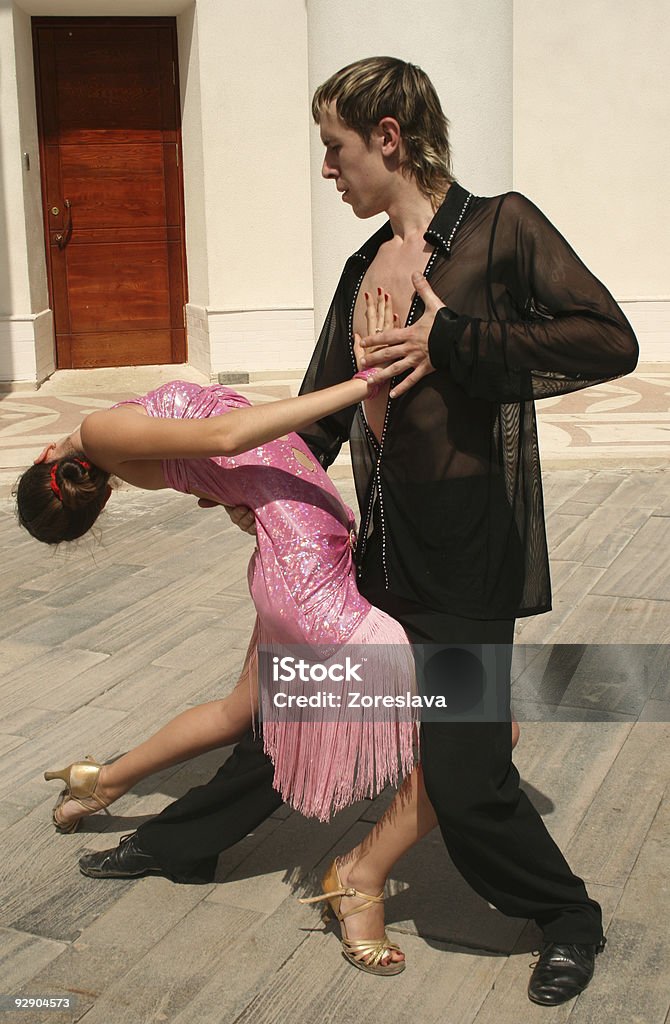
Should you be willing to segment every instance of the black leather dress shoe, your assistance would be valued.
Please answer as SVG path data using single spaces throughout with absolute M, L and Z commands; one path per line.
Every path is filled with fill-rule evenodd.
M 550 1006 L 559 1005 L 575 997 L 587 987 L 594 973 L 595 956 L 604 949 L 606 941 L 604 937 L 598 945 L 545 943 L 541 950 L 528 986 L 528 998 L 536 1004 Z
M 80 870 L 84 875 L 94 878 L 134 878 L 156 874 L 161 875 L 166 874 L 160 865 L 152 856 L 141 849 L 137 841 L 137 832 L 122 837 L 119 844 L 116 848 L 88 854 L 80 858 L 79 863 Z

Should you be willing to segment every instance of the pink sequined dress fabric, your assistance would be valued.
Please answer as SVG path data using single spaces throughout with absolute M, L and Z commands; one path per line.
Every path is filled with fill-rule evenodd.
M 183 493 L 201 492 L 226 505 L 246 505 L 255 511 L 258 545 L 250 560 L 248 580 L 257 615 L 257 641 L 262 650 L 287 649 L 287 645 L 307 645 L 332 651 L 334 645 L 378 645 L 372 649 L 369 678 L 387 694 L 414 692 L 413 661 L 405 632 L 395 620 L 369 604 L 357 590 L 352 553 L 355 517 L 300 437 L 294 434 L 233 457 L 163 460 L 163 471 L 167 485 Z M 275 765 L 275 786 L 286 800 L 304 813 L 325 819 L 348 803 L 378 791 L 413 768 L 415 717 L 385 713 L 356 722 L 323 721 L 312 712 L 288 721 L 276 720 L 261 689 L 264 744 Z M 224 385 L 203 386 L 175 380 L 127 404 L 141 404 L 152 417 L 179 419 L 204 419 L 249 406 L 248 400 Z

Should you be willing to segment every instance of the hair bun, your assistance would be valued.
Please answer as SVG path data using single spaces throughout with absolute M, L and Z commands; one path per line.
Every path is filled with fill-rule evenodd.
M 66 456 L 59 461 L 59 469 L 67 479 L 81 479 L 88 474 L 90 468 L 90 464 L 86 463 L 81 460 L 71 456 Z
M 95 476 L 103 476 L 92 472 L 93 468 L 86 460 L 73 456 L 66 456 L 59 461 L 57 473 L 57 481 L 61 490 L 63 506 L 74 509 L 88 504 L 98 498 L 100 480 L 95 479 Z

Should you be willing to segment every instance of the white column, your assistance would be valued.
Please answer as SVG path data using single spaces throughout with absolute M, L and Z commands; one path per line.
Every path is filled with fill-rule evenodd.
M 2 101 L 0 124 L 0 302 L 0 382 L 19 382 L 34 384 L 44 379 L 54 368 L 52 316 L 48 306 L 40 181 L 40 170 L 36 123 L 30 17 L 17 5 L 3 5 L 0 11 L 0 94 Z
M 308 0 L 310 93 L 331 74 L 348 63 L 368 56 L 389 55 L 417 64 L 429 75 L 437 90 L 450 123 L 454 170 L 459 182 L 478 194 L 496 194 L 512 187 L 512 0 L 421 0 L 367 0 L 363 5 L 357 0 Z M 383 222 L 383 218 L 357 222 L 349 207 L 342 205 L 332 183 L 320 179 L 323 150 L 315 126 L 312 132 L 312 216 L 315 316 L 317 332 L 323 319 L 345 258 Z
M 180 69 L 184 110 L 184 136 L 194 148 L 185 155 L 185 184 L 192 319 L 206 323 L 212 374 L 300 373 L 313 347 L 313 317 L 310 225 L 307 54 L 307 20 L 303 0 L 225 0 L 198 0 L 195 26 L 187 12 L 180 22 Z M 204 307 L 203 316 L 197 316 L 197 305 Z

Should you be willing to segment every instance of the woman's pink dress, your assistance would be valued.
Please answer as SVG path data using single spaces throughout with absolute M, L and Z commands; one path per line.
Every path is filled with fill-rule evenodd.
M 263 666 L 270 666 L 273 658 L 308 647 L 340 663 L 349 651 L 359 656 L 366 644 L 364 683 L 339 684 L 340 689 L 404 697 L 415 692 L 413 659 L 407 636 L 398 622 L 365 600 L 357 590 L 352 553 L 355 517 L 297 433 L 233 457 L 164 460 L 164 480 L 178 492 L 206 494 L 226 505 L 246 505 L 255 511 L 258 545 L 250 560 L 248 580 L 257 615 L 257 639 Z M 264 745 L 275 766 L 275 786 L 286 800 L 303 813 L 324 819 L 351 802 L 379 791 L 413 769 L 416 713 L 406 707 L 352 712 L 292 710 L 287 722 L 276 712 L 271 696 L 277 689 L 313 695 L 320 685 L 310 681 L 301 686 L 273 683 L 267 670 L 259 673 Z M 151 417 L 200 420 L 250 405 L 246 398 L 222 385 L 203 386 L 175 380 L 132 402 L 143 406 Z

